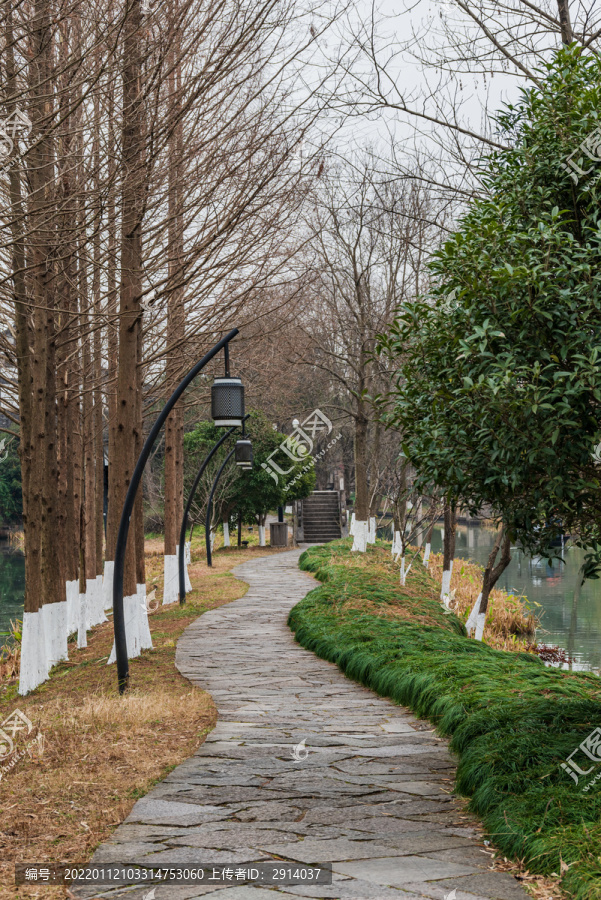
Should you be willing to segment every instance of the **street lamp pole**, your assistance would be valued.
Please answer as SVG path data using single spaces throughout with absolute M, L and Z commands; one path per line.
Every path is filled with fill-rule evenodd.
M 202 476 L 207 466 L 214 455 L 230 435 L 234 433 L 239 426 L 234 426 L 227 431 L 212 448 L 203 462 L 197 474 L 190 491 L 184 512 L 181 525 L 179 543 L 178 571 L 179 579 L 179 599 L 180 605 L 185 605 L 185 541 L 189 511 Z M 246 414 L 243 419 L 243 423 L 248 419 L 250 414 Z
M 212 503 L 214 494 L 223 471 L 229 461 L 236 451 L 236 447 L 234 446 L 222 464 L 217 474 L 213 483 L 208 502 L 206 515 L 205 530 L 207 565 L 212 568 L 211 534 L 210 533 L 210 523 L 212 511 Z
M 219 341 L 214 346 L 192 369 L 180 383 L 167 402 L 154 424 L 144 444 L 129 484 L 121 516 L 115 550 L 113 592 L 113 618 L 119 694 L 123 694 L 128 687 L 129 679 L 129 666 L 128 662 L 123 597 L 124 564 L 129 527 L 135 499 L 145 466 L 157 437 L 172 408 L 189 385 L 205 366 L 224 348 L 228 348 L 229 342 L 239 333 L 239 329 L 234 328 Z

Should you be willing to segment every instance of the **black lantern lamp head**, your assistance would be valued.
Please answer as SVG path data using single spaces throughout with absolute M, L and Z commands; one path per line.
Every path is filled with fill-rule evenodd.
M 225 353 L 225 375 L 221 377 L 216 377 L 211 389 L 211 414 L 215 425 L 229 428 L 242 425 L 245 413 L 244 398 L 244 387 L 239 377 L 231 377 L 229 369 L 229 352 L 226 344 Z
M 241 438 L 236 442 L 235 449 L 235 460 L 238 467 L 244 470 L 250 470 L 253 466 L 253 452 L 251 440 L 247 438 Z

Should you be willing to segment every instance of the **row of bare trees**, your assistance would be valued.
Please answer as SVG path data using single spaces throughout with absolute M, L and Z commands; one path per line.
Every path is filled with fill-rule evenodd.
M 300 160 L 298 149 L 316 120 L 328 70 L 312 67 L 315 40 L 337 15 L 316 4 L 301 11 L 290 0 L 262 0 L 250 8 L 239 0 L 173 0 L 160 6 L 136 0 L 5 0 L 1 15 L 2 137 L 0 284 L 2 350 L 9 363 L 3 374 L 2 411 L 18 432 L 22 473 L 26 574 L 20 691 L 26 693 L 47 676 L 50 666 L 67 655 L 67 635 L 77 628 L 83 645 L 87 627 L 101 620 L 110 601 L 116 535 L 125 493 L 143 440 L 145 424 L 192 365 L 226 328 L 255 320 L 269 286 L 295 279 L 288 263 L 295 250 L 294 230 L 301 206 L 319 167 L 318 151 Z M 183 501 L 183 406 L 171 417 L 165 438 L 165 554 L 174 555 Z M 131 599 L 145 583 L 142 494 L 136 501 L 126 558 L 124 592 Z M 205 377 L 188 402 L 206 397 L 208 381 Z M 108 465 L 108 501 L 105 520 L 105 461 Z

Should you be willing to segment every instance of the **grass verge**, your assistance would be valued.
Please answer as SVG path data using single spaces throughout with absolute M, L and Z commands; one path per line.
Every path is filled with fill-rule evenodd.
M 601 781 L 590 784 L 601 769 L 601 683 L 597 676 L 548 668 L 532 653 L 502 651 L 468 638 L 462 621 L 454 614 L 445 614 L 438 598 L 439 588 L 421 565 L 413 566 L 405 588 L 389 565 L 389 545 L 371 547 L 366 554 L 351 554 L 349 539 L 310 549 L 301 556 L 300 567 L 315 574 L 322 583 L 290 611 L 289 623 L 299 643 L 319 656 L 337 664 L 346 675 L 435 723 L 439 733 L 450 737 L 450 747 L 458 756 L 456 790 L 470 798 L 469 808 L 481 817 L 492 841 L 502 854 L 524 864 L 530 871 L 557 878 L 563 890 L 580 900 L 601 899 Z M 560 766 L 596 728 L 597 736 L 590 745 L 596 764 L 579 749 L 573 760 L 590 773 L 574 782 Z
M 18 697 L 16 678 L 0 684 L 0 722 L 19 708 L 35 726 L 28 739 L 42 735 L 0 780 L 0 900 L 11 898 L 65 897 L 64 888 L 34 885 L 17 888 L 14 884 L 14 864 L 26 862 L 63 864 L 88 861 L 94 850 L 129 813 L 135 801 L 197 749 L 216 722 L 216 710 L 209 695 L 191 685 L 174 667 L 176 642 L 183 630 L 203 612 L 244 596 L 247 587 L 230 573 L 234 566 L 253 557 L 278 552 L 265 548 L 219 550 L 214 554 L 212 571 L 200 557 L 200 545 L 194 554 L 190 573 L 193 589 L 182 609 L 177 603 L 160 608 L 149 617 L 154 649 L 130 661 L 131 691 L 123 699 L 117 695 L 115 665 L 106 665 L 113 641 L 112 620 L 88 632 L 88 648 L 82 651 L 69 644 L 69 661 L 54 668 L 50 679 L 27 697 Z M 162 587 L 162 542 L 149 542 L 146 549 L 147 585 Z M 26 744 L 23 739 L 14 742 L 17 751 Z

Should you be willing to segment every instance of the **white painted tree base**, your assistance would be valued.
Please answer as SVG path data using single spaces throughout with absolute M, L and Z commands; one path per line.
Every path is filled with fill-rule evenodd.
M 79 588 L 77 580 L 66 581 L 66 602 L 67 606 L 66 621 L 67 637 L 77 632 L 79 619 Z
M 354 512 L 353 514 L 352 512 L 349 527 L 349 535 L 354 535 L 355 521 L 356 521 Z
M 401 560 L 400 575 L 400 582 L 401 586 L 405 586 L 406 580 L 413 563 L 410 563 L 408 567 L 405 570 L 405 557 L 403 556 Z
M 106 560 L 104 564 L 103 585 L 103 609 L 106 610 L 112 609 L 113 601 L 113 587 L 114 565 L 114 560 Z
M 184 587 L 185 593 L 189 593 L 192 589 L 192 587 L 188 571 L 188 566 L 191 556 L 191 549 L 190 542 L 186 542 L 184 545 Z M 178 562 L 178 589 L 177 598 L 179 601 L 179 544 L 176 547 L 176 555 Z
M 141 650 L 140 645 L 140 617 L 138 612 L 140 601 L 137 594 L 124 597 L 123 600 L 127 653 L 128 659 L 134 658 L 140 655 Z M 116 661 L 116 652 L 115 641 L 113 645 L 107 664 L 108 666 Z
M 351 549 L 352 552 L 366 552 L 367 547 L 368 529 L 368 521 L 363 521 L 355 520 L 353 534 L 353 545 Z
M 402 546 L 401 533 L 398 531 L 394 531 L 394 536 L 391 551 L 393 557 L 397 557 L 398 555 L 402 553 Z
M 425 546 L 424 554 L 423 559 L 423 563 L 424 567 L 428 567 L 429 559 L 431 551 L 431 545 L 428 541 Z
M 51 610 L 49 618 L 50 624 L 50 641 L 51 651 L 49 657 L 49 668 L 61 661 L 68 659 L 67 628 L 67 601 L 66 600 L 48 605 L 49 610 Z
M 164 580 L 163 605 L 177 602 L 179 598 L 179 586 L 178 563 L 178 559 L 177 555 L 164 555 Z
M 477 618 L 475 634 L 475 640 L 482 642 L 485 625 L 486 613 L 478 613 Z
M 95 577 L 86 580 L 87 621 L 87 629 L 91 628 L 107 620 L 103 608 L 103 604 L 102 583 Z
M 469 636 L 473 633 L 477 626 L 478 610 L 481 601 L 482 595 L 480 592 L 473 606 L 469 616 L 466 622 L 466 629 Z
M 79 592 L 79 612 L 78 633 L 77 644 L 79 649 L 86 648 L 87 646 L 87 622 L 88 618 L 87 607 L 87 594 Z
M 259 546 L 263 547 L 266 546 L 265 535 L 265 526 L 260 525 L 258 526 L 259 540 Z
M 450 591 L 450 585 L 452 572 L 451 568 L 443 571 L 442 576 L 442 581 L 440 598 L 448 608 L 448 598 Z
M 34 613 L 28 612 L 23 612 L 20 668 L 18 694 L 26 695 L 47 679 L 48 673 L 46 662 L 46 653 L 42 617 L 39 611 Z
M 48 672 L 54 664 L 53 658 L 52 637 L 52 631 L 53 629 L 51 604 L 46 604 L 39 610 L 42 626 L 42 631 L 44 642 L 45 656 Z
M 370 517 L 369 520 L 368 528 L 367 543 L 371 543 L 371 544 L 375 543 L 376 539 L 376 517 Z
M 139 619 L 139 627 L 140 649 L 153 649 L 151 634 L 149 626 L 147 605 L 146 598 L 146 584 L 137 584 L 138 611 Z
M 228 522 L 223 522 L 223 536 L 224 542 L 223 547 L 230 547 L 230 543 L 229 524 Z
M 104 610 L 103 575 L 99 574 L 96 577 L 96 592 L 98 613 L 99 617 L 99 624 L 109 621 Z

